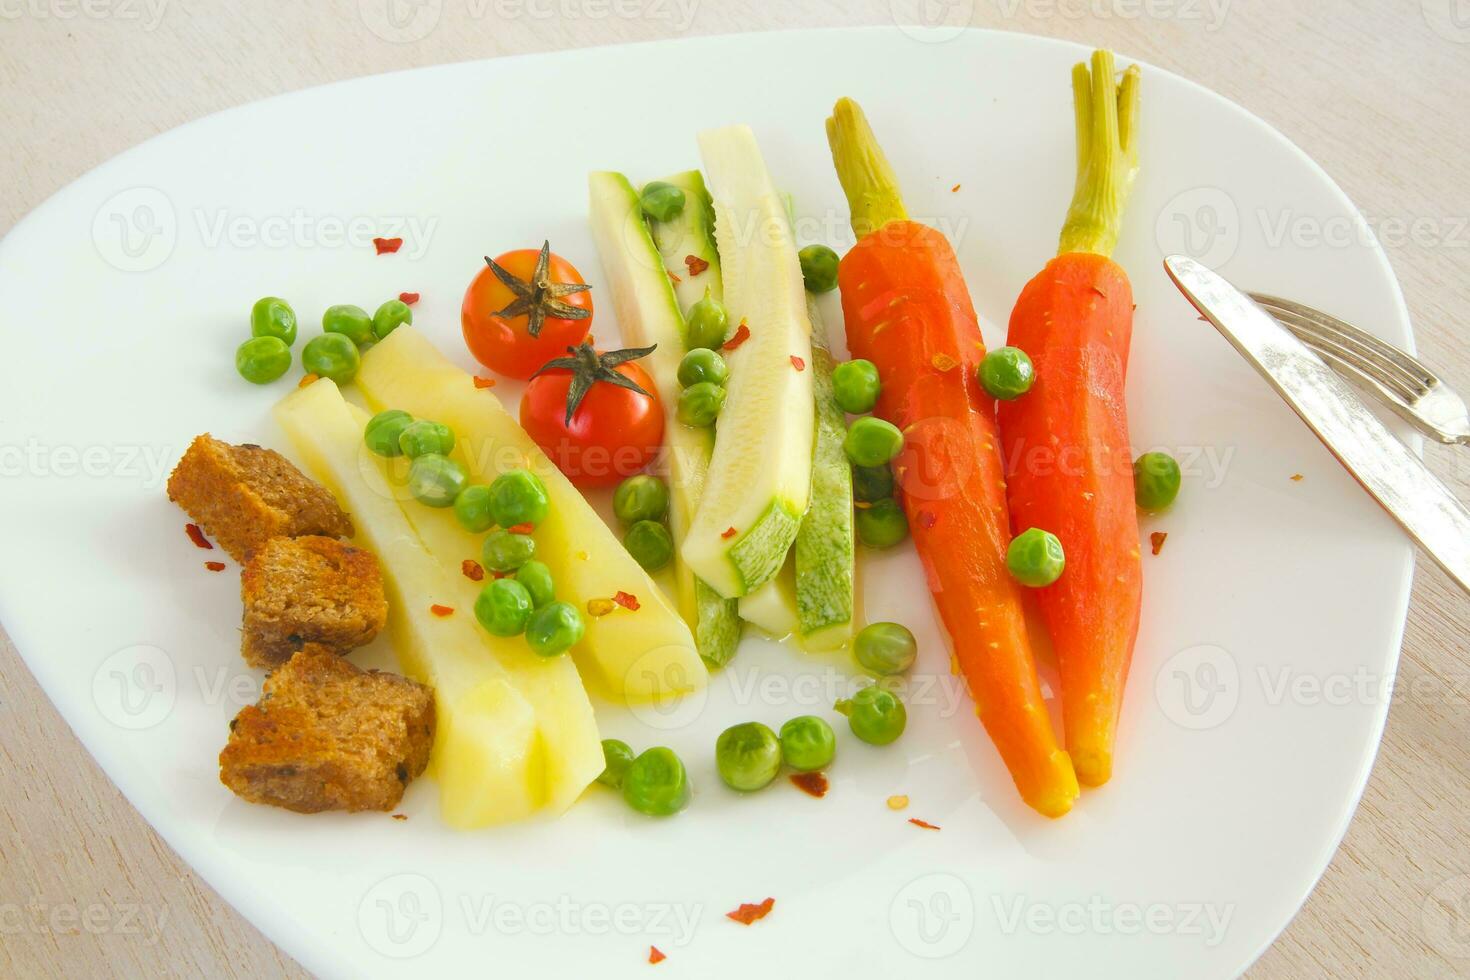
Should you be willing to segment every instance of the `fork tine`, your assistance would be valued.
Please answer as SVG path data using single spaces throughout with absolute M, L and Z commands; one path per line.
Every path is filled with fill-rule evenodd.
M 1250 293 L 1250 297 L 1326 360 L 1333 368 L 1377 394 L 1389 408 L 1424 433 L 1442 443 L 1470 445 L 1470 413 L 1464 401 L 1416 358 L 1340 319 L 1305 305 L 1265 294 Z
M 1357 372 L 1372 379 L 1381 387 L 1392 390 L 1396 397 L 1408 402 L 1422 395 L 1427 389 L 1418 383 L 1417 378 L 1400 371 L 1391 363 L 1385 362 L 1351 343 L 1348 338 L 1326 331 L 1285 311 L 1271 311 L 1275 317 L 1297 334 L 1298 338 L 1320 353 L 1331 353 L 1338 361 L 1349 365 Z
M 1336 317 L 1315 308 L 1267 294 L 1251 294 L 1253 299 L 1273 312 L 1289 314 L 1326 332 L 1337 335 L 1393 365 L 1415 380 L 1421 387 L 1430 388 L 1439 380 L 1422 362 L 1394 346 Z

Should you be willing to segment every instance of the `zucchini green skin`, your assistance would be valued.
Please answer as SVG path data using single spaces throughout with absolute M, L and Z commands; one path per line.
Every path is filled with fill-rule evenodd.
M 807 300 L 812 323 L 812 363 L 816 424 L 809 509 L 799 529 L 795 544 L 796 596 L 799 630 L 808 649 L 834 649 L 846 645 L 852 638 L 855 616 L 855 548 L 852 474 L 843 445 L 846 433 L 846 415 L 833 399 L 832 374 L 835 363 L 825 344 L 825 335 L 816 305 L 809 293 Z

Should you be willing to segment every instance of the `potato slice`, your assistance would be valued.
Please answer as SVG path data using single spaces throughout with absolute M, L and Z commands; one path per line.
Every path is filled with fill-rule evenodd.
M 585 609 L 589 600 L 610 599 L 619 591 L 637 596 L 638 610 L 619 608 L 603 616 L 588 616 L 585 638 L 572 652 L 585 673 L 595 677 L 610 695 L 634 702 L 657 700 L 703 688 L 709 676 L 688 627 L 670 602 L 573 485 L 551 463 L 489 389 L 476 389 L 472 377 L 452 364 L 429 341 L 411 327 L 401 326 L 364 355 L 357 383 L 375 410 L 398 409 L 448 425 L 457 435 L 456 456 L 465 463 L 473 480 L 488 483 L 505 470 L 524 466 L 538 475 L 547 487 L 551 514 L 535 531 L 538 558 L 551 568 L 559 596 Z
M 379 555 L 388 592 L 390 630 L 404 673 L 434 688 L 438 727 L 429 772 L 438 782 L 444 820 L 453 826 L 470 828 L 523 819 L 544 803 L 543 749 L 532 704 L 516 687 L 512 674 L 486 649 L 488 637 L 464 611 L 442 618 L 429 611 L 432 604 L 454 605 L 458 594 L 443 566 L 429 554 L 390 493 L 373 479 L 381 475 L 362 441 L 363 428 L 331 380 L 323 379 L 286 397 L 274 412 L 312 476 L 333 492 L 352 515 L 358 541 Z

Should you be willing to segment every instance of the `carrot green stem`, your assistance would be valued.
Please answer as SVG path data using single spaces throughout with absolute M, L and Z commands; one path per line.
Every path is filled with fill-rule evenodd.
M 832 116 L 826 120 L 826 130 L 835 168 L 849 204 L 853 229 L 859 240 L 890 222 L 907 218 L 896 177 L 880 146 L 861 108 L 850 99 L 842 98 L 835 104 Z
M 1115 79 L 1113 54 L 1107 50 L 1094 51 L 1091 68 L 1081 62 L 1073 68 L 1073 79 L 1077 148 L 1077 180 L 1073 200 L 1061 235 L 1059 253 L 1088 252 L 1110 256 L 1117 243 L 1121 220 L 1137 171 L 1137 127 L 1140 72 L 1135 64 L 1125 71 L 1120 85 Z

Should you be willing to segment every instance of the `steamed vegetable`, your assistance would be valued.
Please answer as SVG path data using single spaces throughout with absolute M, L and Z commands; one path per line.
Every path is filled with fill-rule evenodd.
M 855 613 L 855 538 L 853 500 L 853 475 L 842 445 L 846 434 L 844 412 L 833 397 L 833 359 L 828 350 L 819 311 L 808 296 L 808 308 L 813 328 L 811 365 L 816 417 L 809 507 L 798 532 L 794 548 L 795 598 L 802 645 L 811 650 L 837 649 L 845 645 L 852 638 Z
M 447 360 L 413 326 L 401 326 L 365 354 L 358 385 L 373 408 L 396 408 L 449 424 L 459 438 L 454 453 L 475 481 L 488 483 L 504 469 L 525 468 L 536 474 L 545 487 L 549 515 L 535 529 L 535 558 L 545 563 L 554 577 L 557 597 L 584 606 L 590 599 L 607 599 L 621 592 L 637 597 L 638 607 L 586 620 L 584 639 L 571 650 L 581 668 L 596 677 L 607 691 L 623 699 L 644 700 L 661 698 L 701 688 L 707 683 L 707 670 L 697 654 L 690 631 L 655 584 L 626 551 L 595 510 L 552 464 L 500 403 L 492 389 L 477 388 L 471 377 Z M 473 556 L 473 549 L 458 558 Z
M 1037 592 L 1037 604 L 1058 656 L 1067 746 L 1080 781 L 1093 786 L 1110 778 L 1116 726 L 1139 619 L 1142 577 L 1124 391 L 1132 324 L 1133 299 L 1127 273 L 1110 258 L 1137 167 L 1138 66 L 1131 66 L 1117 83 L 1112 54 L 1100 50 L 1073 71 L 1077 132 L 1077 184 L 1062 234 L 1059 254 L 1023 290 L 1010 318 L 1008 343 L 1025 351 L 1035 364 L 1036 382 L 1025 396 L 1000 404 L 999 419 L 1005 458 L 1009 461 L 1008 496 L 1014 530 L 1040 527 L 1058 536 L 1066 554 L 1066 568 L 1055 584 Z M 1036 453 L 1048 454 L 1058 465 L 1043 467 L 1022 465 Z
M 333 491 L 353 515 L 358 541 L 379 554 L 389 601 L 389 629 L 404 673 L 435 688 L 437 729 L 431 760 L 445 821 L 456 827 L 478 827 L 526 817 L 543 806 L 558 811 L 568 806 L 603 767 L 591 706 L 571 663 L 564 658 L 554 664 L 537 661 L 520 640 L 501 640 L 479 631 L 470 615 L 434 616 L 429 607 L 434 600 L 469 607 L 480 586 L 447 569 L 416 532 L 407 514 L 445 528 L 456 538 L 463 533 L 446 512 L 396 502 L 377 457 L 360 451 L 366 416 L 349 405 L 330 381 L 319 381 L 286 397 L 274 412 L 312 476 Z
M 630 341 L 654 348 L 646 360 L 651 381 L 662 398 L 668 467 L 667 512 L 673 544 L 678 607 L 694 633 L 700 655 L 710 666 L 722 666 L 733 657 L 740 634 L 734 602 L 718 595 L 697 577 L 682 557 L 682 544 L 704 491 L 715 436 L 711 429 L 685 426 L 678 417 L 681 389 L 678 370 L 693 340 L 684 316 L 703 305 L 706 319 L 716 314 L 720 265 L 710 237 L 707 194 L 698 172 L 681 173 L 663 181 L 684 190 L 687 202 L 674 221 L 646 224 L 633 185 L 621 174 L 600 171 L 589 176 L 591 225 L 622 334 Z M 676 285 L 667 274 L 677 264 L 683 266 L 685 256 L 705 264 L 698 275 L 683 275 Z M 624 509 L 633 517 L 628 499 Z
M 883 381 L 875 413 L 904 431 L 905 447 L 895 466 L 913 538 L 929 577 L 930 588 L 981 719 L 1026 803 L 1048 816 L 1060 816 L 1070 809 L 1078 791 L 1072 765 L 1053 733 L 1026 632 L 1019 591 L 1005 567 L 1005 551 L 1010 539 L 998 437 L 988 398 L 979 387 L 976 371 L 985 352 L 973 306 L 953 249 L 939 232 L 907 219 L 895 177 L 858 105 L 844 98 L 826 125 L 838 175 L 850 204 L 858 243 L 843 259 L 838 273 L 850 352 L 877 365 Z
M 703 496 L 680 550 L 697 576 L 725 597 L 741 597 L 762 585 L 781 569 L 809 500 L 814 414 L 812 391 L 810 325 L 799 262 L 784 201 L 774 187 L 750 128 L 735 126 L 701 133 L 699 142 L 716 214 L 715 229 L 723 271 L 724 302 L 736 327 L 725 345 L 731 372 Z

